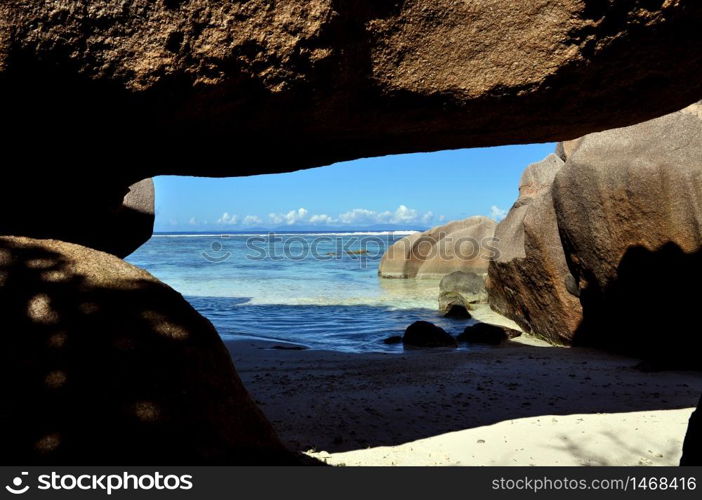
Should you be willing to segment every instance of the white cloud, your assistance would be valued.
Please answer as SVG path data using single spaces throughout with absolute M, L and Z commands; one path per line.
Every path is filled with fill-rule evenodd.
M 378 214 L 374 211 L 369 210 L 365 209 L 353 209 L 353 210 L 343 213 L 339 215 L 339 219 L 342 223 L 347 224 L 373 222 Z
M 268 216 L 271 222 L 275 224 L 279 224 L 283 222 L 284 219 L 282 215 L 273 213 L 270 213 Z
M 196 217 L 191 217 L 188 223 L 191 225 L 197 225 L 198 223 Z
M 247 215 L 243 220 L 243 224 L 246 225 L 251 225 L 260 224 L 263 222 L 262 219 L 257 216 L 253 215 Z
M 425 224 L 430 224 L 434 218 L 433 212 L 419 213 L 417 210 L 409 208 L 405 205 L 401 205 L 394 211 L 388 211 L 378 212 L 366 209 L 354 209 L 339 215 L 339 220 L 345 224 L 394 224 L 398 225 Z
M 493 205 L 490 210 L 490 217 L 491 217 L 497 221 L 501 221 L 502 220 L 507 216 L 508 210 L 502 209 L 494 205 Z
M 405 205 L 400 205 L 395 211 L 386 210 L 381 212 L 362 208 L 358 208 L 342 213 L 335 217 L 327 214 L 312 214 L 306 208 L 301 208 L 284 213 L 268 213 L 267 222 L 274 225 L 338 225 L 359 226 L 379 224 L 402 225 L 409 227 L 422 225 L 429 226 L 435 221 L 436 217 L 432 211 L 422 213 Z M 217 220 L 217 224 L 232 224 L 255 225 L 264 224 L 264 220 L 256 215 L 247 215 L 242 219 L 238 216 L 226 212 Z M 446 218 L 442 216 L 440 220 Z
M 217 221 L 218 224 L 237 224 L 239 220 L 238 216 L 236 215 L 231 215 L 227 212 L 225 212 Z
M 285 214 L 277 213 L 270 213 L 268 216 L 270 221 L 274 224 L 280 224 L 284 223 L 288 225 L 292 225 L 296 224 L 300 222 L 304 222 L 308 214 L 308 210 L 304 208 L 300 208 L 296 210 L 292 210 Z
M 287 215 L 286 213 L 285 220 L 288 225 L 292 225 L 296 223 L 304 220 L 308 213 L 307 209 L 302 208 L 290 211 Z
M 409 222 L 415 221 L 418 219 L 418 215 L 417 210 L 411 209 L 404 205 L 400 205 L 392 217 L 392 221 L 396 223 Z
M 327 224 L 331 224 L 337 222 L 337 219 L 335 219 L 325 214 L 319 214 L 317 215 L 313 215 L 309 218 L 309 222 L 312 224 L 321 224 L 319 225 Z

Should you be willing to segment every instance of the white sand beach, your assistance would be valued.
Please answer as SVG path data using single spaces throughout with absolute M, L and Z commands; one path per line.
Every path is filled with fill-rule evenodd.
M 294 450 L 304 451 L 330 464 L 343 465 L 677 465 L 688 419 L 702 392 L 702 374 L 693 372 L 672 372 L 644 373 L 634 368 L 638 360 L 585 349 L 552 347 L 526 336 L 503 346 L 466 351 L 438 350 L 412 351 L 401 354 L 376 353 L 358 354 L 319 351 L 273 349 L 284 344 L 244 340 L 227 342 L 243 381 L 284 441 Z
M 393 447 L 380 447 L 339 453 L 311 452 L 310 455 L 333 465 L 360 466 L 368 465 L 387 466 L 516 466 L 647 466 L 651 465 L 674 466 L 678 464 L 681 454 L 682 440 L 692 409 L 682 409 L 605 414 L 548 415 L 511 420 L 488 426 L 449 433 Z

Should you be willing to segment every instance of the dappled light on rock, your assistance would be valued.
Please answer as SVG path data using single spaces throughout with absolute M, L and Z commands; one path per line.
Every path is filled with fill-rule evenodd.
M 267 421 L 247 394 L 215 329 L 177 293 L 145 272 L 105 253 L 62 242 L 3 236 L 0 240 L 0 269 L 5 278 L 0 289 L 0 314 L 3 320 L 0 361 L 3 398 L 0 402 L 0 462 L 32 464 L 157 464 L 208 464 L 296 463 L 296 458 L 284 449 Z M 45 272 L 59 272 L 67 278 L 60 281 L 44 280 Z

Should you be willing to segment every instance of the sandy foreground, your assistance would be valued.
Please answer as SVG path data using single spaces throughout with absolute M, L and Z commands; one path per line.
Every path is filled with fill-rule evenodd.
M 227 342 L 240 376 L 287 445 L 335 465 L 678 465 L 688 419 L 702 392 L 702 374 L 691 372 L 644 373 L 633 368 L 638 361 L 586 349 L 552 347 L 527 337 L 500 347 L 465 350 L 431 350 L 390 353 L 349 354 L 323 351 L 274 349 L 290 344 L 243 340 Z

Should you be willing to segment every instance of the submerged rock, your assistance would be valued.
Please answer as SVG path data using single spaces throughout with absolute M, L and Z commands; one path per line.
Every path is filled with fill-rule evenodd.
M 393 345 L 403 343 L 403 337 L 401 336 L 392 336 L 383 340 L 383 343 L 387 345 Z
M 493 251 L 492 244 L 496 222 L 488 217 L 476 216 L 442 225 L 425 232 L 412 234 L 398 241 L 388 249 L 381 261 L 379 268 L 379 276 L 386 278 L 441 278 L 455 271 L 466 271 L 480 273 L 486 272 Z
M 478 323 L 475 325 L 469 326 L 456 338 L 460 342 L 466 342 L 493 345 L 498 345 L 506 341 L 520 336 L 522 332 L 505 327 L 483 323 Z
M 292 345 L 289 344 L 285 345 L 275 345 L 271 348 L 275 350 L 292 351 L 299 351 L 308 350 L 308 347 L 299 345 Z
M 448 318 L 459 319 L 469 319 L 473 317 L 468 311 L 464 305 L 457 304 L 453 304 L 448 307 L 448 310 L 445 311 L 444 316 Z
M 409 326 L 406 330 L 402 340 L 403 344 L 407 347 L 422 347 L 426 348 L 441 347 L 457 347 L 457 341 L 443 329 L 431 323 L 423 321 L 418 321 Z
M 0 352 L 0 442 L 0 462 L 32 464 L 117 463 L 146 465 L 169 464 L 269 464 L 298 463 L 283 447 L 273 429 L 241 383 L 228 352 L 211 323 L 195 311 L 181 295 L 146 272 L 111 255 L 69 243 L 13 237 L 0 237 L 0 316 L 2 320 L 2 348 Z

